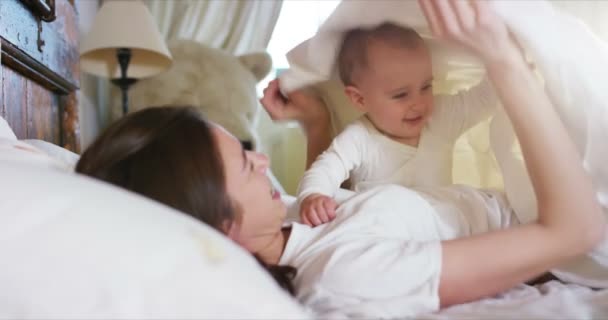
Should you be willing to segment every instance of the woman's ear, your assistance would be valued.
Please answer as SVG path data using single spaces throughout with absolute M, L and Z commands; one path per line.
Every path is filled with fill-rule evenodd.
M 232 240 L 238 243 L 240 231 L 239 225 L 236 221 L 232 221 L 228 220 L 223 223 L 222 229 L 226 235 L 227 236 Z
M 350 86 L 345 86 L 345 87 L 344 91 L 346 95 L 352 103 L 359 111 L 363 112 L 367 112 L 364 101 L 364 98 L 358 88 L 354 86 L 348 85 Z

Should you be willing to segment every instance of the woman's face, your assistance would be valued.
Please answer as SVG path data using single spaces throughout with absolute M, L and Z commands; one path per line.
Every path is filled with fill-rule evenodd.
M 244 150 L 239 141 L 229 134 L 223 128 L 216 126 L 212 130 L 219 147 L 220 152 L 224 165 L 226 184 L 228 195 L 238 205 L 237 210 L 241 215 L 241 219 L 227 230 L 227 235 L 251 252 L 255 253 L 269 245 L 275 238 L 281 234 L 281 228 L 286 215 L 286 208 L 280 197 L 279 193 L 273 188 L 269 179 L 266 174 L 270 162 L 267 157 L 259 153 Z

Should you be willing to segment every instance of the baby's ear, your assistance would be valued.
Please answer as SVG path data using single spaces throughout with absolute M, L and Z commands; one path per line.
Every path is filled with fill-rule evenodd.
M 352 103 L 359 111 L 363 112 L 367 112 L 364 99 L 360 92 L 358 88 L 354 86 L 345 86 L 345 87 L 344 91 L 346 95 Z

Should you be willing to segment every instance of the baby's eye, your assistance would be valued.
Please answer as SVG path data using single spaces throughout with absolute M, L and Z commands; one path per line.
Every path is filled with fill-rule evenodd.
M 407 97 L 408 95 L 408 93 L 407 92 L 403 92 L 392 96 L 392 99 L 402 99 Z
M 429 85 L 426 85 L 422 87 L 422 91 L 427 91 L 431 89 L 432 89 L 432 84 L 427 84 Z

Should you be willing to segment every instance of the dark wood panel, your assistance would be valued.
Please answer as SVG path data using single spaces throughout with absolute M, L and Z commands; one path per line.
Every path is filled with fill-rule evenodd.
M 62 146 L 67 149 L 78 153 L 81 151 L 80 138 L 79 114 L 78 101 L 76 91 L 68 95 L 59 96 L 61 108 L 61 136 Z
M 78 37 L 77 14 L 74 6 L 68 0 L 55 0 L 55 9 L 57 17 L 53 22 L 44 22 L 37 19 L 27 6 L 23 2 L 16 0 L 0 0 L 0 12 L 2 12 L 2 19 L 0 19 L 0 35 L 7 41 L 17 47 L 29 56 L 78 87 Z M 39 47 L 38 41 L 39 35 L 44 44 Z
M 19 138 L 31 138 L 42 139 L 62 146 L 76 152 L 80 152 L 78 106 L 76 91 L 79 85 L 78 29 L 76 11 L 72 0 L 54 0 L 56 19 L 51 22 L 43 22 L 20 0 L 0 0 L 0 34 L 2 61 L 1 69 L 3 81 L 0 92 L 0 110 Z M 42 40 L 45 44 L 41 46 L 38 40 Z
M 32 138 L 48 141 L 61 141 L 60 122 L 60 106 L 57 96 L 31 80 L 27 80 L 27 114 L 28 118 L 27 137 Z
M 6 113 L 4 105 L 4 96 L 3 91 L 4 93 L 3 85 L 4 81 L 3 80 L 3 68 L 4 68 L 0 63 L 0 117 L 5 118 Z M 1 47 L 1 43 L 0 45 Z M 0 57 L 1 59 L 1 55 Z
M 3 102 L 5 113 L 5 119 L 11 126 L 17 137 L 21 139 L 27 138 L 27 80 L 17 73 L 9 68 L 2 66 L 3 70 L 2 72 L 3 76 L 2 89 L 4 93 L 3 98 Z
M 50 91 L 35 82 L 28 79 L 4 65 L 1 68 L 3 77 L 2 88 L 3 95 L 0 101 L 0 110 L 3 110 L 3 116 L 11 126 L 19 139 L 40 139 L 54 143 L 76 152 L 80 152 L 80 131 L 78 123 L 78 103 L 74 92 L 68 95 L 61 95 Z
M 20 49 L 0 36 L 0 41 L 2 45 L 1 51 L 2 57 L 2 64 L 6 65 L 26 77 L 35 81 L 49 90 L 61 94 L 68 94 L 78 88 L 75 85 L 51 70 L 46 66 L 28 55 Z
M 79 38 L 80 36 L 78 24 L 78 15 L 73 0 L 55 0 L 56 12 L 57 17 L 55 21 L 51 23 L 57 26 L 54 30 L 57 39 L 61 39 L 63 47 L 61 49 L 55 48 L 62 54 L 57 56 L 56 64 L 71 74 L 66 79 L 71 81 L 76 87 L 80 87 L 79 52 Z

